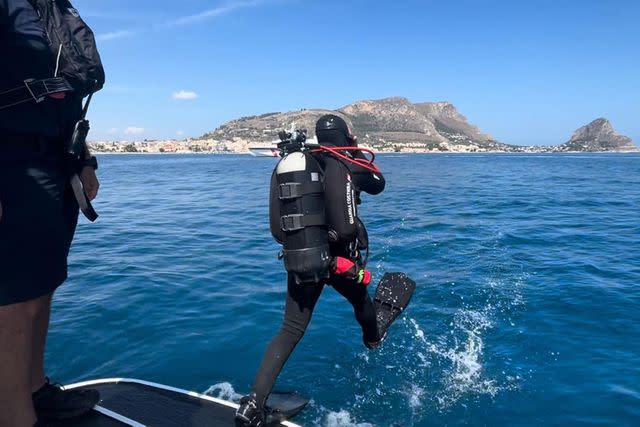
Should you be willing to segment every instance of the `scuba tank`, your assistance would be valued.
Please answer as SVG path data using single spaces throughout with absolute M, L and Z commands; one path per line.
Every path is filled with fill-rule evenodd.
M 270 228 L 273 236 L 283 247 L 282 253 L 285 269 L 292 274 L 297 284 L 316 283 L 329 277 L 332 260 L 330 253 L 325 213 L 324 190 L 324 171 L 312 154 L 302 150 L 306 137 L 305 132 L 281 133 L 282 143 L 278 145 L 283 155 L 272 175 L 270 189 Z

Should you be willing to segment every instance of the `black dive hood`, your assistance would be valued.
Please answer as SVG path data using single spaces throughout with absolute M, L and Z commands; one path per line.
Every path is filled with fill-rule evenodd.
M 316 134 L 319 144 L 323 145 L 341 147 L 356 146 L 357 144 L 356 139 L 345 120 L 338 116 L 333 114 L 329 114 L 321 117 L 316 124 Z

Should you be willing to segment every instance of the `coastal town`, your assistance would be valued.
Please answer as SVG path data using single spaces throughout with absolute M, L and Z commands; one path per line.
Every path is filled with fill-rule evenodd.
M 153 140 L 131 141 L 92 141 L 88 143 L 92 153 L 107 154 L 252 154 L 252 146 L 250 141 L 241 140 L 235 141 L 221 141 L 213 139 L 186 139 L 182 140 Z M 362 144 L 362 148 L 369 148 L 378 153 L 392 153 L 396 152 L 411 153 L 437 153 L 456 152 L 460 153 L 487 152 L 512 152 L 535 153 L 564 152 L 559 146 L 548 147 L 542 146 L 524 146 L 508 151 L 503 149 L 486 147 L 478 147 L 461 144 L 449 143 L 441 143 L 436 146 L 419 142 L 396 144 L 390 143 L 384 147 L 372 147 Z M 260 144 L 258 148 L 275 148 L 275 144 Z

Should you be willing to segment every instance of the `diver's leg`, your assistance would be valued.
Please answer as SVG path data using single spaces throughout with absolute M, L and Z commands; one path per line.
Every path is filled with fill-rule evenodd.
M 52 297 L 52 292 L 34 301 L 33 314 L 33 332 L 31 345 L 30 385 L 32 393 L 31 397 L 37 417 L 41 422 L 60 421 L 80 416 L 90 411 L 99 402 L 99 393 L 96 389 L 64 390 L 59 386 L 51 383 L 45 378 L 44 365 L 44 352 L 49 325 Z
M 10 426 L 21 427 L 32 426 L 36 422 L 36 418 L 32 402 L 31 379 L 30 373 L 32 353 L 34 305 L 34 301 L 24 302 L 0 307 L 0 426 Z
M 272 340 L 267 348 L 255 379 L 252 391 L 256 396 L 256 400 L 262 406 L 272 389 L 276 379 L 293 350 L 302 337 L 310 321 L 315 306 L 324 286 L 321 282 L 313 285 L 297 285 L 290 274 L 288 280 L 288 288 L 285 306 L 285 314 L 282 326 L 278 333 Z
M 334 288 L 352 304 L 355 316 L 363 331 L 363 339 L 367 342 L 372 343 L 380 340 L 377 327 L 375 307 L 367 291 L 367 286 L 348 279 L 338 277 L 332 278 L 331 283 Z
M 47 334 L 49 327 L 50 315 L 52 299 L 52 294 L 48 294 L 38 300 L 33 326 L 34 330 L 33 334 L 32 349 L 31 382 L 31 389 L 33 393 L 38 390 L 45 384 L 44 361 L 44 354 Z

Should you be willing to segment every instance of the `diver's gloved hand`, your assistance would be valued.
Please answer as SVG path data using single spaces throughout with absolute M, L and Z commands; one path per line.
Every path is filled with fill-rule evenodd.
M 348 165 L 348 168 L 352 175 L 353 181 L 357 190 L 360 192 L 364 191 L 365 192 L 372 195 L 376 195 L 384 191 L 386 184 L 384 177 L 380 172 L 376 173 L 369 171 L 358 165 Z
M 343 257 L 334 257 L 332 269 L 332 274 L 354 280 L 355 282 L 366 286 L 370 284 L 372 277 L 371 272 L 362 267 L 358 263 Z

